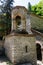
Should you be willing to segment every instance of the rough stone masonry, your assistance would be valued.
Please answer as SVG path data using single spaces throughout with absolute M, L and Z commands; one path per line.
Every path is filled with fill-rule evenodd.
M 36 59 L 37 61 L 36 56 L 36 51 L 35 38 L 32 32 L 31 31 L 30 18 L 28 12 L 26 8 L 21 6 L 19 6 L 15 7 L 12 11 L 12 27 L 11 31 L 13 31 L 12 33 L 5 37 L 5 42 L 4 46 L 5 48 L 5 52 L 7 56 L 11 61 L 11 62 L 15 64 L 20 63 L 28 63 L 26 62 L 30 63 L 29 62 L 34 65 L 36 65 Z M 21 32 L 21 34 L 17 32 L 13 32 L 15 31 L 13 30 L 19 30 L 17 31 L 25 30 L 25 31 L 29 33 L 27 34 L 22 34 Z

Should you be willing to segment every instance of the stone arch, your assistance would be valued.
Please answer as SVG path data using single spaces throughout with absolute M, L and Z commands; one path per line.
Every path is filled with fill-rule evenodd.
M 12 21 L 13 25 L 13 27 L 15 30 L 19 27 L 22 31 L 22 29 L 26 30 L 26 20 L 24 16 L 20 14 L 17 14 L 13 19 L 13 23 Z M 17 21 L 21 24 L 19 25 L 17 25 Z M 20 21 L 18 21 L 18 20 L 19 20 Z
M 41 49 L 41 45 L 38 43 L 36 43 L 36 48 L 37 56 L 37 60 L 43 61 L 42 60 L 42 56 Z
M 12 16 L 11 14 L 12 18 L 12 28 L 11 26 L 12 30 L 16 30 L 17 29 L 16 25 L 17 27 L 15 18 L 18 16 L 22 17 L 21 18 L 21 23 L 22 23 L 21 27 L 21 31 L 23 29 L 27 31 L 29 31 L 27 29 L 29 25 L 26 24 L 28 24 L 27 13 L 28 12 L 26 8 L 24 7 L 17 7 L 19 6 L 15 7 L 12 11 Z M 29 28 L 30 28 L 30 27 L 29 26 Z
M 16 26 L 18 30 L 19 28 L 19 27 L 21 24 L 21 16 L 16 16 L 15 20 L 16 22 Z
M 19 13 L 14 12 L 17 14 L 14 15 L 14 19 L 18 16 L 22 17 L 21 18 L 22 20 L 24 16 L 22 16 L 24 15 L 18 12 Z

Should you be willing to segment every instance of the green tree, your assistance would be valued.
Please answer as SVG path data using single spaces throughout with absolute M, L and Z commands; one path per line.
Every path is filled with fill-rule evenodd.
M 10 30 L 11 32 L 11 11 L 13 7 L 13 0 L 1 0 L 2 6 L 1 4 L 2 8 L 3 9 L 1 9 L 3 13 L 6 13 L 6 20 L 5 18 L 6 24 L 6 28 L 5 32 L 6 30 L 8 34 Z
M 29 1 L 28 5 L 28 9 L 31 13 L 31 5 Z
M 41 0 L 37 5 L 30 7 L 32 8 L 32 12 L 38 15 L 43 16 L 43 1 Z

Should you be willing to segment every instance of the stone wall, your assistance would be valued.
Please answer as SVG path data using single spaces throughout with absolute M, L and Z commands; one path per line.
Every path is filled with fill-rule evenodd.
M 35 38 L 34 37 L 30 37 L 18 36 L 11 36 L 9 37 L 10 36 L 6 37 L 4 46 L 5 48 L 5 52 L 7 56 L 11 61 L 13 63 L 19 63 L 30 62 L 34 65 L 36 65 L 36 51 Z M 27 50 L 26 48 L 27 45 Z
M 40 45 L 41 46 L 41 50 L 42 58 L 42 63 L 43 61 L 43 37 L 39 35 L 37 35 L 36 38 L 36 42 L 35 43 Z
M 36 43 L 36 47 L 38 52 L 40 56 L 40 52 L 41 52 L 41 56 L 40 57 L 42 56 L 42 62 L 43 62 L 43 34 L 33 29 L 31 29 L 33 33 L 37 35 L 35 37 L 36 39 L 35 43 Z M 40 47 L 37 48 L 37 43 Z M 40 52 L 39 51 L 40 50 Z M 41 49 L 41 50 L 40 49 Z

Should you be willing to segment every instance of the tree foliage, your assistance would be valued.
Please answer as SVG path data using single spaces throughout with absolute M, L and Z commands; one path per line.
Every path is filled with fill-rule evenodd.
M 31 5 L 29 1 L 28 5 L 28 9 L 30 13 L 31 11 Z
M 2 25 L 6 24 L 5 25 L 5 30 L 2 26 L 2 30 L 6 31 L 8 34 L 10 30 L 11 32 L 11 11 L 13 7 L 13 0 L 1 0 L 2 6 L 1 4 L 2 8 L 3 9 L 1 9 L 4 15 L 5 12 L 6 15 L 5 18 L 3 14 L 2 16 L 4 17 L 1 19 L 5 19 L 3 21 L 1 20 L 3 22 L 7 22 Z M 1 23 L 0 22 L 0 24 L 1 24 Z M 0 27 L 1 27 L 1 26 L 0 25 Z
M 4 12 L 9 12 L 9 14 L 12 8 L 13 2 L 13 0 L 1 0 L 2 6 L 3 7 L 2 10 Z
M 33 13 L 34 13 L 38 15 L 43 16 L 43 0 L 42 0 L 36 5 L 31 7 Z

